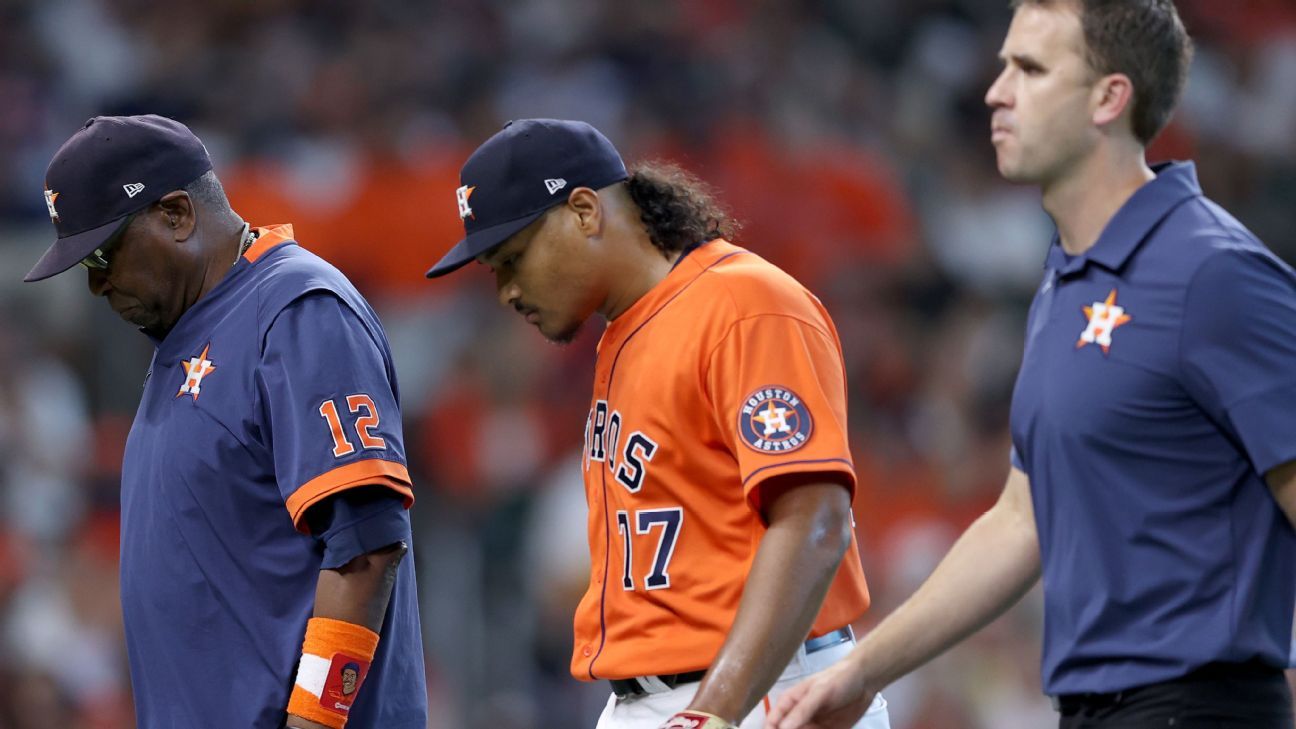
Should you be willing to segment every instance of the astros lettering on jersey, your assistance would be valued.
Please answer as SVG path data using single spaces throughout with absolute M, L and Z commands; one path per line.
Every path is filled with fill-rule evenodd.
M 734 620 L 746 578 L 766 527 L 761 518 L 761 484 L 775 475 L 817 472 L 854 490 L 855 478 L 847 438 L 844 366 L 837 332 L 821 303 L 791 277 L 759 257 L 724 240 L 714 240 L 685 255 L 665 279 L 609 324 L 599 344 L 594 392 L 585 433 L 584 479 L 589 507 L 588 527 L 592 561 L 589 588 L 577 609 L 572 674 L 586 680 L 678 673 L 709 668 Z M 833 631 L 859 618 L 870 602 L 854 538 L 812 628 L 811 637 Z

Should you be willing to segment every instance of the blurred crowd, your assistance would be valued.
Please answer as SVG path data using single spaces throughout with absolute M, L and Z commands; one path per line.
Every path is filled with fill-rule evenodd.
M 428 283 L 421 274 L 461 234 L 453 195 L 459 167 L 471 149 L 511 118 L 547 116 L 588 120 L 605 131 L 629 160 L 674 160 L 712 183 L 744 226 L 737 241 L 787 269 L 821 296 L 841 332 L 850 382 L 850 425 L 859 481 L 855 516 L 875 606 L 856 628 L 862 631 L 916 588 L 955 538 L 998 495 L 1008 468 L 1007 414 L 1025 314 L 1052 231 L 1034 190 L 1006 185 L 996 174 L 983 98 L 1010 15 L 1006 0 L 628 0 L 366 0 L 0 0 L 0 684 L 0 729 L 126 729 L 134 724 L 116 591 L 117 507 L 121 454 L 151 352 L 150 345 L 87 293 L 77 271 L 39 285 L 19 283 L 53 235 L 42 196 L 44 168 L 57 146 L 93 114 L 161 113 L 187 122 L 208 145 L 236 209 L 255 224 L 292 222 L 302 243 L 341 267 L 379 310 L 391 339 L 402 391 L 407 446 L 418 497 L 414 515 L 433 727 L 591 726 L 607 695 L 606 684 L 580 684 L 567 675 L 572 612 L 588 574 L 578 450 L 588 402 L 597 322 L 566 348 L 553 347 L 496 305 L 484 271 Z M 1150 157 L 1197 159 L 1204 189 L 1289 261 L 1296 259 L 1290 204 L 1296 199 L 1296 4 L 1292 0 L 1178 1 L 1198 49 L 1186 98 Z M 1027 729 L 1056 721 L 1039 687 L 1040 601 L 1036 594 L 960 648 L 888 690 L 895 729 Z

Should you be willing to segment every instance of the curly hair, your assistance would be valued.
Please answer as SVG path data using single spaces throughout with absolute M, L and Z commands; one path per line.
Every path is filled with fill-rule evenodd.
M 647 230 L 651 242 L 665 254 L 678 252 L 694 244 L 717 238 L 733 239 L 740 226 L 718 202 L 709 186 L 681 168 L 666 162 L 650 161 L 633 166 L 626 182 L 628 193 L 640 212 L 640 218 Z

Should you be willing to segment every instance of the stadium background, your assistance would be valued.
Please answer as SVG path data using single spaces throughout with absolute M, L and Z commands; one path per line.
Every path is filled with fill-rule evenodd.
M 454 199 L 458 167 L 472 148 L 512 117 L 585 118 L 610 135 L 629 160 L 657 157 L 678 161 L 713 183 L 746 227 L 738 241 L 785 267 L 822 296 L 842 335 L 851 385 L 851 429 L 860 480 L 857 514 L 862 554 L 876 602 L 862 629 L 912 591 L 955 537 L 998 494 L 1007 465 L 1006 415 L 1024 315 L 1051 231 L 1034 190 L 1007 186 L 996 176 L 983 99 L 1009 17 L 1006 0 L 663 1 L 513 0 L 370 1 L 0 0 L 0 686 L 0 729 L 122 729 L 133 724 L 115 581 L 120 456 L 150 353 L 149 344 L 88 294 L 78 271 L 35 286 L 19 282 L 53 235 L 41 194 L 44 167 L 57 146 L 91 115 L 157 112 L 184 120 L 206 141 L 237 210 L 254 223 L 293 222 L 302 242 L 343 269 L 382 314 L 397 358 L 410 460 L 419 499 L 415 519 L 433 727 L 591 726 L 607 691 L 567 677 L 570 616 L 586 576 L 582 494 L 576 466 L 598 324 L 565 349 L 551 346 L 495 305 L 482 269 L 431 284 L 421 274 L 460 233 Z M 1197 159 L 1204 188 L 1290 261 L 1296 258 L 1296 4 L 1291 0 L 1179 1 L 1199 48 L 1186 98 L 1152 156 Z M 1053 720 L 1038 685 L 1040 602 L 1038 593 L 958 650 L 888 690 L 895 729 L 1043 727 Z

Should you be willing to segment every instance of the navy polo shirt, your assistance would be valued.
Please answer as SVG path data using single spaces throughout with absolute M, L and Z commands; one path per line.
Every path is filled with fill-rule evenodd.
M 1178 677 L 1208 662 L 1259 660 L 1279 668 L 1287 664 L 1296 599 L 1296 535 L 1262 478 L 1266 471 L 1296 458 L 1296 274 L 1223 209 L 1203 196 L 1191 162 L 1157 166 L 1157 178 L 1140 188 L 1113 217 L 1095 245 L 1082 256 L 1068 257 L 1055 239 L 1028 319 L 1026 346 L 1010 412 L 1015 466 L 1029 474 L 1040 547 L 1045 601 L 1042 683 L 1047 693 L 1110 692 Z

